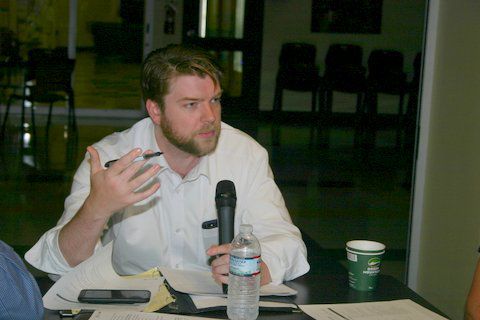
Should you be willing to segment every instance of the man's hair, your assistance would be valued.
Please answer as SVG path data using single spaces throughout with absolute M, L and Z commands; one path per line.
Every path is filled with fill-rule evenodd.
M 216 86 L 221 86 L 221 79 L 222 73 L 219 67 L 211 55 L 202 49 L 193 46 L 177 45 L 169 45 L 169 46 L 152 51 L 145 59 L 142 66 L 141 83 L 143 98 L 146 103 L 147 98 L 158 103 L 159 107 L 163 110 L 164 106 L 164 98 L 169 92 L 171 80 L 181 75 L 195 75 L 203 78 L 207 76 L 210 77 Z

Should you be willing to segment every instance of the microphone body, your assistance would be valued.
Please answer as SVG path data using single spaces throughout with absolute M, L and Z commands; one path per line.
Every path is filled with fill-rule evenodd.
M 229 243 L 233 240 L 234 236 L 234 221 L 236 202 L 236 194 L 234 185 L 232 181 L 226 180 L 222 180 L 217 184 L 216 191 L 216 195 L 215 199 L 217 210 L 219 225 L 219 244 Z
M 233 240 L 234 236 L 234 221 L 236 202 L 236 194 L 235 187 L 233 182 L 229 180 L 223 180 L 217 183 L 216 190 L 216 194 L 215 199 L 218 217 L 219 233 L 219 244 L 224 244 L 229 243 Z M 223 292 L 227 294 L 227 285 L 223 284 Z

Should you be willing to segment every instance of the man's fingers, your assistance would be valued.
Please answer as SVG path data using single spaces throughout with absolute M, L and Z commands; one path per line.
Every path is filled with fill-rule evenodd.
M 229 256 L 227 255 L 225 255 L 221 257 L 223 258 L 223 257 L 227 258 L 226 262 L 222 262 L 215 265 L 214 265 L 212 261 L 211 269 L 213 270 L 211 270 L 213 274 L 228 274 L 229 272 L 229 260 L 228 262 Z M 221 260 L 219 259 L 221 258 L 217 259 L 215 260 Z
M 155 183 L 155 184 L 150 187 L 150 188 L 146 190 L 141 192 L 135 193 L 132 202 L 132 204 L 143 200 L 149 197 L 155 193 L 160 187 L 160 183 Z
M 150 149 L 146 150 L 145 150 L 142 155 L 146 155 L 149 154 L 154 153 L 154 151 Z
M 220 284 L 228 284 L 228 275 L 225 275 L 216 274 L 212 275 L 215 281 L 216 282 Z
M 230 257 L 228 254 L 225 254 L 218 257 L 211 262 L 211 265 L 212 269 L 224 265 L 229 265 L 229 261 Z M 229 271 L 227 270 L 226 270 L 227 272 Z
M 146 170 L 137 176 L 135 176 L 136 172 L 141 169 L 139 167 L 135 172 L 133 167 L 137 167 L 140 163 L 134 163 L 121 174 L 125 174 L 125 178 L 129 179 L 128 183 L 130 189 L 134 191 L 138 189 L 143 186 L 146 182 L 152 178 L 157 175 L 161 168 L 157 163 L 147 168 L 145 168 Z
M 133 161 L 136 157 L 141 155 L 142 151 L 140 148 L 135 148 L 120 158 L 116 161 L 110 166 L 110 170 L 115 174 L 119 174 L 125 170 Z
M 90 170 L 92 175 L 99 171 L 100 170 L 102 170 L 102 167 L 100 163 L 100 160 L 98 152 L 93 146 L 89 146 L 88 145 L 87 150 L 90 155 L 90 165 L 91 169 Z
M 206 251 L 207 255 L 211 256 L 227 254 L 230 252 L 231 248 L 231 244 L 227 243 L 229 244 L 224 244 L 216 246 L 212 246 Z

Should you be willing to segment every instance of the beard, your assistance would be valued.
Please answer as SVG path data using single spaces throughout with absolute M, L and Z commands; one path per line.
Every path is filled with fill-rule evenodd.
M 208 154 L 215 150 L 217 145 L 220 133 L 220 122 L 206 125 L 199 130 L 195 131 L 188 136 L 182 136 L 175 129 L 167 117 L 163 113 L 162 120 L 160 123 L 160 127 L 165 138 L 173 145 L 179 149 L 189 154 L 200 157 Z M 201 133 L 212 131 L 212 130 L 216 131 L 213 137 L 202 139 L 199 141 L 194 138 Z

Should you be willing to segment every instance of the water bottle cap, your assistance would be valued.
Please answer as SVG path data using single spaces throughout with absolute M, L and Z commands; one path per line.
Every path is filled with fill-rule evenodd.
M 240 233 L 244 233 L 242 234 L 248 233 L 252 233 L 253 229 L 253 226 L 249 224 L 241 224 L 240 227 Z

